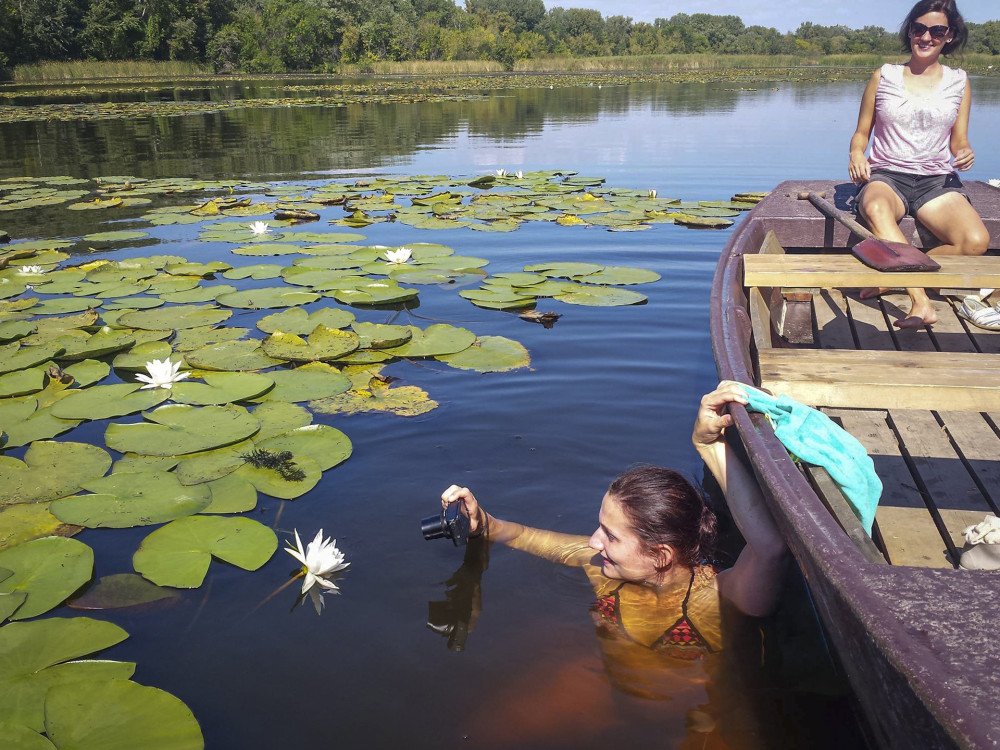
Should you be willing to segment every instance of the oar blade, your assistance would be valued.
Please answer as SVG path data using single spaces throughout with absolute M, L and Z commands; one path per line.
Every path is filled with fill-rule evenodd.
M 879 271 L 890 272 L 937 271 L 941 266 L 925 253 L 912 245 L 905 243 L 892 242 L 871 238 L 863 240 L 852 247 L 853 254 L 864 264 Z

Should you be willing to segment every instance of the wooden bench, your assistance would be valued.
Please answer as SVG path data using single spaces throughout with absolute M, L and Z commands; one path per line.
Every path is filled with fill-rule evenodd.
M 770 348 L 758 350 L 760 387 L 814 406 L 858 408 L 892 408 L 983 412 L 1000 410 L 1000 354 L 853 350 L 839 349 L 784 349 Z

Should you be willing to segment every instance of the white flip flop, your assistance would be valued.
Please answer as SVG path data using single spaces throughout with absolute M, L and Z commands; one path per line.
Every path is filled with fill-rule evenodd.
M 978 297 L 969 295 L 963 301 L 957 308 L 957 314 L 974 325 L 987 330 L 1000 330 L 1000 309 L 989 306 L 983 303 Z

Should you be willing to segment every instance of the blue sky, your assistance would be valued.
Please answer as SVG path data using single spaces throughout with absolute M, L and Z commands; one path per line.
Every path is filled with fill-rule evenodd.
M 780 31 L 794 31 L 804 20 L 823 25 L 841 24 L 853 28 L 875 25 L 891 30 L 895 30 L 913 5 L 909 2 L 895 3 L 882 0 L 837 0 L 822 2 L 799 0 L 684 0 L 680 2 L 671 0 L 545 0 L 546 8 L 558 6 L 597 9 L 604 15 L 626 15 L 637 21 L 651 21 L 658 17 L 668 18 L 677 13 L 710 13 L 718 15 L 737 15 L 748 25 L 759 25 L 776 28 Z M 990 20 L 1000 20 L 1000 4 L 995 0 L 959 0 L 959 9 L 967 21 L 981 23 Z

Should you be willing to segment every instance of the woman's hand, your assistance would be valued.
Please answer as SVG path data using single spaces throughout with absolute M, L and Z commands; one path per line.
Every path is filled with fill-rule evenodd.
M 973 166 L 974 160 L 974 153 L 970 147 L 965 147 L 958 149 L 954 155 L 954 168 L 958 171 L 967 171 Z
M 462 502 L 461 510 L 470 519 L 470 534 L 477 534 L 484 518 L 477 500 L 471 491 L 466 487 L 460 487 L 456 485 L 451 485 L 441 494 L 442 507 L 446 508 L 455 503 Z
M 732 381 L 721 381 L 714 391 L 702 397 L 692 435 L 692 442 L 699 451 L 720 442 L 726 428 L 733 424 L 733 417 L 727 413 L 727 405 L 733 402 L 744 404 L 749 403 L 745 392 L 740 385 Z
M 853 183 L 857 185 L 863 184 L 869 181 L 871 174 L 871 168 L 869 163 L 863 152 L 852 151 L 850 155 L 849 164 L 849 175 Z

